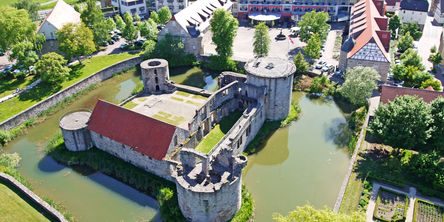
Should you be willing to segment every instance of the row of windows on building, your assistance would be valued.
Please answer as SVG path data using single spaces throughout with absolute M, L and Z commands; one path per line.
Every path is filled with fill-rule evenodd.
M 253 12 L 274 12 L 278 13 L 281 12 L 281 8 L 275 7 L 276 8 L 260 7 L 250 7 L 250 11 Z M 309 12 L 314 11 L 318 12 L 322 11 L 326 11 L 325 8 L 295 8 L 294 7 L 293 12 Z M 248 11 L 248 7 L 246 6 L 240 6 L 240 11 Z M 291 12 L 291 8 L 285 8 L 284 6 L 283 11 L 284 12 Z M 334 9 L 329 9 L 328 12 L 334 11 Z
M 257 0 L 250 1 L 244 0 L 240 0 L 239 3 L 244 4 L 285 4 L 304 5 L 328 5 L 332 6 L 340 4 L 341 5 L 349 5 L 353 4 L 348 1 L 341 0 L 340 2 L 335 1 L 321 2 L 314 2 L 308 1 L 310 2 L 296 1 L 287 0 L 283 1 L 279 0 L 275 1 L 255 1 Z

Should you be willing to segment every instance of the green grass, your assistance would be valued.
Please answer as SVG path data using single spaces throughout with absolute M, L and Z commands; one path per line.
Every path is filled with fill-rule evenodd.
M 179 125 L 184 121 L 185 121 L 185 117 L 181 116 L 174 116 L 171 114 L 161 111 L 157 112 L 159 113 L 153 115 L 152 117 L 158 120 L 168 123 L 172 125 L 178 126 Z
M 35 221 L 51 221 L 44 216 L 37 210 L 23 199 L 15 192 L 8 186 L 3 183 L 0 183 L 0 204 L 1 202 L 0 211 L 0 221 L 14 221 L 19 222 L 24 221 L 22 222 Z
M 197 99 L 205 100 L 208 99 L 208 98 L 201 95 L 193 95 L 192 98 Z
M 226 134 L 242 115 L 242 112 L 238 111 L 234 111 L 227 116 L 222 119 L 202 140 L 195 149 L 203 153 L 208 153 Z
M 11 94 L 18 88 L 23 89 L 27 86 L 29 85 L 37 79 L 34 79 L 33 76 L 30 76 L 20 80 L 19 79 L 3 80 L 0 81 L 0 98 Z
M 145 97 L 141 97 L 143 98 L 137 98 L 136 100 L 140 102 L 143 102 L 147 100 L 147 98 Z
M 57 92 L 75 83 L 84 78 L 89 76 L 102 69 L 126 59 L 138 56 L 135 54 L 121 53 L 123 54 L 116 54 L 93 57 L 93 58 L 83 61 L 83 65 L 77 64 L 71 67 L 72 69 L 69 79 L 57 87 L 52 86 L 45 83 L 41 83 L 32 89 L 24 93 L 19 96 L 0 104 L 0 122 L 5 120 L 17 114 L 26 109 Z
M 254 203 L 250 193 L 248 191 L 245 185 L 242 185 L 242 202 L 241 207 L 238 212 L 230 221 L 231 222 L 239 222 L 250 221 L 248 220 L 252 217 L 254 210 Z
M 0 0 L 0 6 L 9 6 L 16 2 L 18 0 Z
M 193 101 L 188 100 L 185 102 L 196 106 L 200 106 L 201 104 L 202 103 L 198 103 Z
M 174 94 L 177 95 L 179 95 L 184 97 L 188 97 L 192 94 L 182 91 L 178 91 Z
M 139 104 L 137 104 L 132 101 L 130 101 L 123 105 L 124 108 L 131 109 L 137 106 Z
M 41 6 L 39 10 L 45 10 L 54 8 L 54 7 L 56 3 L 57 2 L 54 2 L 49 4 L 43 5 Z M 76 4 L 83 2 L 81 1 L 83 0 L 63 0 L 67 3 L 73 6 Z M 43 2 L 47 2 L 50 0 L 37 0 L 43 3 Z
M 178 97 L 172 96 L 170 98 L 177 101 L 183 102 L 185 100 L 183 99 Z
M 359 203 L 361 195 L 361 191 L 363 186 L 362 180 L 358 178 L 356 173 L 352 172 L 349 179 L 343 198 L 341 204 L 339 211 L 341 213 L 348 214 L 352 214 L 352 213 L 357 211 L 357 207 Z

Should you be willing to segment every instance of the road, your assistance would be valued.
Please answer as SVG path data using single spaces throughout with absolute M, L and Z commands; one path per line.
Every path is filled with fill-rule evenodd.
M 440 42 L 440 38 L 442 30 L 442 26 L 432 21 L 434 20 L 433 16 L 429 15 L 427 18 L 423 31 L 423 35 L 422 36 L 418 42 L 416 42 L 418 48 L 418 52 L 420 56 L 421 56 L 423 60 L 423 64 L 426 66 L 426 70 L 431 70 L 432 68 L 432 64 L 428 59 L 430 55 L 430 49 L 434 46 L 439 47 Z

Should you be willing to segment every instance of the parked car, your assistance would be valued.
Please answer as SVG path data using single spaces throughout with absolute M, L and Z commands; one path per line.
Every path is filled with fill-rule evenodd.
M 395 60 L 395 64 L 400 64 L 400 60 L 396 59 L 398 60 Z
M 326 65 L 320 69 L 324 72 L 329 72 L 333 71 L 334 67 L 333 65 Z
M 110 39 L 106 42 L 110 45 L 114 44 L 115 41 L 112 39 Z
M 339 69 L 333 73 L 335 74 L 333 75 L 338 76 L 342 76 L 343 73 L 341 69 L 340 71 Z
M 144 39 L 140 39 L 136 41 L 135 44 L 137 47 L 142 47 L 142 45 L 147 41 Z
M 128 48 L 130 46 L 126 43 L 122 43 L 119 48 L 123 50 Z
M 315 68 L 318 69 L 322 69 L 326 64 L 327 63 L 323 61 L 319 61 L 316 65 Z
M 394 77 L 393 73 L 389 72 L 387 76 L 387 80 L 391 81 L 391 79 L 392 81 Z
M 402 87 L 404 83 L 404 81 L 402 81 L 395 79 L 394 81 L 394 85 L 400 87 Z
M 5 67 L 1 72 L 3 74 L 10 73 L 12 71 L 13 67 L 12 65 L 9 65 Z
M 115 41 L 117 41 L 121 38 L 120 37 L 119 35 L 115 35 L 111 36 L 111 39 Z
M 112 31 L 114 32 L 114 33 L 120 36 L 121 35 L 122 35 L 121 31 L 116 29 Z
M 1 49 L 0 52 L 0 56 L 4 56 L 5 54 Z

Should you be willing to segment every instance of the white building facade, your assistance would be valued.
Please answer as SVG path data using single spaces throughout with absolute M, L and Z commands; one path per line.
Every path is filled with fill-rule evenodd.
M 120 8 L 120 12 L 121 14 L 125 14 L 127 12 L 134 16 L 135 15 L 146 15 L 148 12 L 146 2 L 145 0 L 113 0 L 111 1 L 113 6 Z
M 58 0 L 55 6 L 51 12 L 47 16 L 41 24 L 37 29 L 37 34 L 43 34 L 47 40 L 56 40 L 56 36 L 55 32 L 60 29 L 66 24 L 71 23 L 81 23 L 80 13 L 76 12 L 73 7 L 66 3 L 62 0 Z
M 175 14 L 182 10 L 189 5 L 189 1 L 187 0 L 156 0 L 155 3 L 156 7 L 156 11 L 163 7 L 168 7 L 173 15 L 174 14 Z
M 424 27 L 426 21 L 429 8 L 429 4 L 427 0 L 402 0 L 401 3 L 400 9 L 398 13 L 398 15 L 402 23 L 406 24 L 409 23 L 417 23 L 420 27 Z

